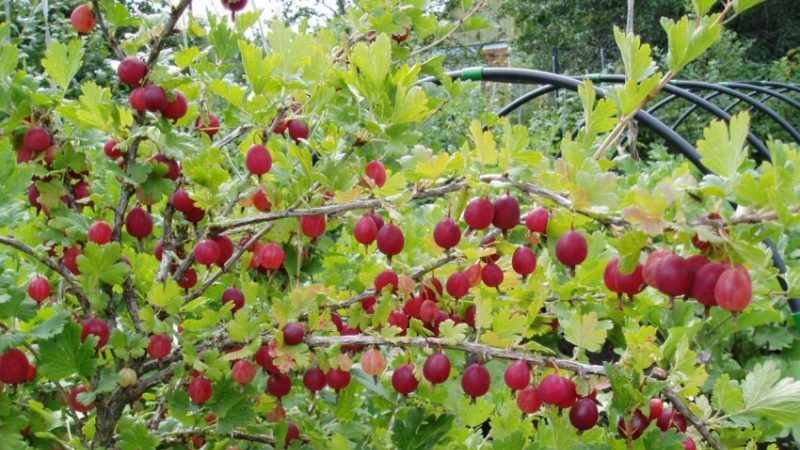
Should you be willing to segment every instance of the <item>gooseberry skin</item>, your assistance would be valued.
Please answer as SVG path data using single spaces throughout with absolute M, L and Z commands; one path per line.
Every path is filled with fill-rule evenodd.
M 138 238 L 144 238 L 149 236 L 153 230 L 153 221 L 151 216 L 144 209 L 137 207 L 131 210 L 126 217 L 126 231 L 132 236 Z
M 98 337 L 98 341 L 96 345 L 96 349 L 99 350 L 105 347 L 110 337 L 110 330 L 107 323 L 96 317 L 88 318 L 83 322 L 81 340 L 84 342 L 89 335 L 94 335 Z
M 457 223 L 451 218 L 445 218 L 436 224 L 433 235 L 435 243 L 440 247 L 446 250 L 457 246 L 461 238 L 461 230 Z
M 726 269 L 719 277 L 715 286 L 714 293 L 715 300 L 720 307 L 731 312 L 740 312 L 746 309 L 752 301 L 752 283 L 748 272 L 743 267 L 739 266 Z
M 495 200 L 493 204 L 494 210 L 494 215 L 491 223 L 496 227 L 504 231 L 510 230 L 520 224 L 520 206 L 518 200 L 510 195 L 506 195 Z
M 556 257 L 561 263 L 569 267 L 574 267 L 584 262 L 588 254 L 588 244 L 584 236 L 579 231 L 569 231 L 560 237 L 556 246 Z
M 386 360 L 380 351 L 374 347 L 365 351 L 361 359 L 361 367 L 364 372 L 374 377 L 377 377 L 383 374 L 387 366 Z
M 339 391 L 345 388 L 350 384 L 351 378 L 351 373 L 342 369 L 338 368 L 331 368 L 326 375 L 326 381 L 329 386 L 338 392 Z
M 267 392 L 271 395 L 280 399 L 290 393 L 292 385 L 290 376 L 280 373 L 275 373 L 270 376 L 267 383 Z
M 118 66 L 117 73 L 122 82 L 130 86 L 138 86 L 147 73 L 147 66 L 140 58 L 130 56 L 123 59 Z
M 248 5 L 248 0 L 222 0 L 222 5 L 227 9 L 233 12 L 237 12 L 242 10 Z
M 491 375 L 484 365 L 478 363 L 474 363 L 467 367 L 462 376 L 461 384 L 464 391 L 469 396 L 474 398 L 483 396 L 488 392 L 491 386 Z
M 188 391 L 189 396 L 192 402 L 200 404 L 204 403 L 211 398 L 213 391 L 213 386 L 210 380 L 200 375 L 194 377 L 189 386 Z
M 69 395 L 69 399 L 70 407 L 75 411 L 85 414 L 95 408 L 95 402 L 85 405 L 78 400 L 78 395 L 82 393 L 87 393 L 92 391 L 84 386 L 78 386 L 70 391 Z
M 690 292 L 690 296 L 698 301 L 707 307 L 717 306 L 715 294 L 715 290 L 717 282 L 722 274 L 726 269 L 725 265 L 718 263 L 707 263 L 698 270 L 695 274 Z
M 494 204 L 487 198 L 476 198 L 469 203 L 464 211 L 464 219 L 470 228 L 476 230 L 483 230 L 489 227 L 493 221 L 495 213 Z
M 284 327 L 283 332 L 284 340 L 284 344 L 291 346 L 297 345 L 303 342 L 305 330 L 301 323 L 289 323 Z
M 656 275 L 656 288 L 663 293 L 672 297 L 684 295 L 690 292 L 692 281 L 688 265 L 685 259 L 678 255 L 671 254 L 662 258 L 658 264 Z
M 257 370 L 255 366 L 248 361 L 244 360 L 238 360 L 233 364 L 232 371 L 232 376 L 235 381 L 241 385 L 245 385 L 251 383 L 255 378 L 257 374 Z
M 208 266 L 216 263 L 220 256 L 220 249 L 217 243 L 210 239 L 204 239 L 197 243 L 194 252 L 195 260 L 199 263 Z
M 243 292 L 239 289 L 235 287 L 227 287 L 223 293 L 222 298 L 222 303 L 225 304 L 231 302 L 233 303 L 233 307 L 232 312 L 236 312 L 244 306 L 245 302 L 245 297 Z
M 497 287 L 501 285 L 504 279 L 504 274 L 502 269 L 497 265 L 493 263 L 489 263 L 482 268 L 481 273 L 481 278 L 484 284 L 489 287 Z
M 378 229 L 374 220 L 369 215 L 364 215 L 356 224 L 354 231 L 354 238 L 360 243 L 364 245 L 369 245 L 373 243 L 377 237 Z
M 399 367 L 393 372 L 392 379 L 392 385 L 396 392 L 406 396 L 418 388 L 419 383 L 414 374 L 414 366 L 411 364 L 404 364 Z
M 538 386 L 540 399 L 544 403 L 553 405 L 557 405 L 563 402 L 568 394 L 567 379 L 557 374 L 550 374 L 543 378 Z
M 618 269 L 616 273 L 616 285 L 621 293 L 633 296 L 643 291 L 646 286 L 643 276 L 643 266 L 639 263 L 630 274 L 625 274 Z
M 377 245 L 380 252 L 390 257 L 399 254 L 404 249 L 405 239 L 402 230 L 395 225 L 390 223 L 380 228 L 377 235 Z
M 528 364 L 524 361 L 516 361 L 507 367 L 504 374 L 504 381 L 509 388 L 513 390 L 522 390 L 530 384 L 531 373 Z
M 50 296 L 51 292 L 51 286 L 48 279 L 41 276 L 36 276 L 29 284 L 27 290 L 28 295 L 34 300 L 38 303 L 40 303 L 45 300 Z
M 312 392 L 316 392 L 322 390 L 326 385 L 326 377 L 324 372 L 318 367 L 312 367 L 307 370 L 304 375 L 303 379 L 303 383 L 306 388 Z
M 427 358 L 423 366 L 423 376 L 434 385 L 443 383 L 449 379 L 451 368 L 451 363 L 449 357 L 443 353 L 435 353 Z
M 524 414 L 531 414 L 537 412 L 541 406 L 541 402 L 538 389 L 534 386 L 528 386 L 518 391 L 516 395 L 516 401 L 519 408 Z
M 378 188 L 383 187 L 387 179 L 387 174 L 385 169 L 383 165 L 380 161 L 375 160 L 367 164 L 365 168 L 365 172 L 366 176 L 370 178 Z
M 300 221 L 301 229 L 304 235 L 312 239 L 320 237 L 325 233 L 326 227 L 326 215 L 314 215 L 302 217 Z
M 96 28 L 96 21 L 91 7 L 86 4 L 80 4 L 71 12 L 70 20 L 73 27 L 78 33 L 85 34 L 91 33 Z
M 537 258 L 535 253 L 532 249 L 522 246 L 515 250 L 512 256 L 512 267 L 515 272 L 521 276 L 525 276 L 529 275 L 535 271 L 537 263 Z
M 211 113 L 198 117 L 195 122 L 195 128 L 205 133 L 207 136 L 212 137 L 218 134 L 220 128 L 221 122 L 218 116 Z
M 546 236 L 547 231 L 547 227 L 550 215 L 549 211 L 545 208 L 539 207 L 532 211 L 526 216 L 525 223 L 529 231 L 539 233 Z
M 88 239 L 93 242 L 99 245 L 103 245 L 108 243 L 111 241 L 113 232 L 112 228 L 104 221 L 98 221 L 91 226 L 88 231 Z
M 445 287 L 449 295 L 457 299 L 464 297 L 469 292 L 470 284 L 468 276 L 463 272 L 455 272 L 448 277 Z
M 7 384 L 14 385 L 27 381 L 30 363 L 26 355 L 22 350 L 15 348 L 11 348 L 4 353 L 0 354 L 0 382 Z
M 269 172 L 272 166 L 272 158 L 268 149 L 262 145 L 256 145 L 250 146 L 246 158 L 246 165 L 251 174 L 260 176 Z
M 593 399 L 583 398 L 575 402 L 575 404 L 571 407 L 569 416 L 571 424 L 577 429 L 583 431 L 593 428 L 597 423 L 599 416 L 598 408 Z
M 614 258 L 607 264 L 603 274 L 603 278 L 605 286 L 611 291 L 615 293 L 622 293 L 617 283 L 619 258 Z
M 172 342 L 169 336 L 162 334 L 156 334 L 151 337 L 147 349 L 148 354 L 153 358 L 158 359 L 162 359 L 169 355 L 172 347 Z

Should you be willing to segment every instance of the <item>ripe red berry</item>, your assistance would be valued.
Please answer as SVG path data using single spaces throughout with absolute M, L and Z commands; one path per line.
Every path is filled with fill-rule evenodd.
M 220 255 L 215 262 L 216 266 L 223 267 L 226 262 L 231 258 L 234 252 L 234 248 L 232 240 L 228 236 L 224 235 L 220 235 L 212 239 L 217 245 L 220 251 Z
M 30 364 L 27 357 L 24 352 L 16 348 L 12 348 L 0 355 L 0 382 L 13 385 L 27 381 Z
M 351 372 L 343 370 L 339 368 L 332 368 L 327 371 L 326 377 L 326 381 L 329 386 L 338 392 L 339 391 L 345 388 L 350 384 L 351 378 Z
M 144 87 L 140 87 L 133 89 L 130 95 L 129 100 L 131 108 L 138 112 L 142 112 L 147 109 L 144 100 Z
M 286 436 L 284 440 L 287 447 L 294 441 L 300 438 L 300 434 L 297 425 L 293 422 L 289 422 L 287 428 L 287 432 Z M 240 0 L 238 1 L 246 3 L 246 0 Z
M 260 253 L 260 258 L 261 266 L 265 269 L 272 270 L 276 270 L 282 267 L 286 256 L 284 251 L 277 243 L 270 243 L 263 246 Z
M 721 275 L 726 269 L 725 265 L 718 263 L 707 263 L 698 270 L 695 274 L 690 292 L 690 296 L 694 298 L 707 307 L 709 307 L 717 305 L 715 294 L 715 287 Z
M 140 207 L 136 207 L 131 210 L 126 217 L 126 231 L 132 236 L 138 238 L 144 238 L 149 236 L 153 230 L 153 221 L 149 213 Z
M 80 271 L 77 262 L 77 258 L 82 254 L 82 250 L 78 247 L 71 247 L 63 250 L 63 263 L 72 274 L 76 275 L 80 275 Z
M 532 211 L 526 216 L 525 223 L 530 232 L 536 232 L 545 235 L 547 234 L 547 226 L 550 214 L 547 209 L 540 207 Z
M 310 238 L 317 238 L 325 233 L 326 225 L 326 215 L 314 215 L 312 216 L 303 216 L 300 220 L 301 229 L 304 235 Z
M 392 270 L 387 269 L 383 271 L 377 275 L 374 281 L 374 288 L 376 293 L 381 293 L 385 287 L 390 286 L 390 292 L 395 292 L 399 284 L 399 279 L 397 273 Z
M 69 394 L 69 401 L 71 409 L 78 412 L 86 414 L 90 411 L 95 408 L 95 402 L 84 404 L 79 401 L 78 396 L 79 394 L 92 392 L 91 390 L 84 386 L 79 386 L 72 389 Z
M 582 263 L 586 258 L 588 254 L 588 245 L 586 240 L 580 232 L 574 231 L 569 231 L 560 237 L 556 246 L 556 255 L 558 260 L 563 264 L 570 267 L 574 267 Z
M 662 258 L 658 264 L 656 275 L 656 288 L 663 293 L 670 296 L 678 296 L 687 294 L 690 290 L 692 281 L 687 262 L 684 258 L 674 254 L 670 254 Z
M 70 18 L 72 26 L 78 33 L 87 34 L 92 32 L 97 24 L 91 7 L 86 4 L 80 4 L 72 12 Z
M 307 125 L 303 121 L 299 120 L 291 120 L 288 125 L 288 129 L 289 135 L 294 141 L 306 140 L 309 135 L 309 130 Z
M 91 226 L 88 231 L 88 239 L 92 242 L 101 245 L 107 244 L 111 241 L 112 237 L 113 230 L 106 222 L 102 221 L 98 221 Z
M 471 328 L 476 328 L 476 305 L 472 305 L 465 311 L 464 316 L 464 322 L 468 324 Z
M 118 142 L 112 139 L 107 141 L 104 145 L 104 152 L 108 157 L 112 159 L 116 159 L 124 156 L 124 150 L 117 148 Z
M 460 299 L 468 294 L 470 287 L 469 277 L 463 272 L 455 272 L 448 277 L 445 287 L 449 295 L 457 299 Z
M 151 336 L 147 349 L 148 354 L 153 358 L 158 359 L 163 359 L 170 354 L 172 346 L 172 340 L 170 336 L 163 334 L 156 334 Z
M 516 361 L 507 367 L 504 374 L 504 381 L 509 388 L 513 390 L 522 390 L 530 384 L 531 373 L 528 364 L 524 361 Z
M 540 383 L 538 389 L 542 402 L 548 404 L 557 405 L 565 401 L 569 394 L 568 380 L 560 375 L 554 374 L 550 374 L 543 378 Z
M 189 386 L 188 390 L 188 394 L 192 402 L 200 404 L 204 403 L 211 398 L 213 391 L 213 386 L 210 380 L 201 375 L 199 375 L 194 377 Z
M 448 380 L 451 372 L 451 363 L 449 357 L 443 353 L 434 353 L 426 359 L 423 368 L 423 374 L 426 379 L 433 384 L 441 384 Z
M 541 406 L 541 402 L 538 389 L 534 386 L 528 386 L 517 392 L 516 402 L 519 408 L 523 413 L 530 414 L 537 412 Z
M 189 289 L 195 286 L 198 280 L 197 273 L 195 269 L 190 266 L 186 271 L 181 279 L 176 282 L 181 288 L 185 289 Z
M 157 85 L 149 84 L 145 86 L 142 94 L 142 98 L 146 109 L 152 112 L 159 112 L 166 108 L 168 101 L 166 93 L 162 87 Z
M 443 286 L 440 280 L 436 277 L 432 277 L 425 280 L 422 284 L 420 294 L 425 299 L 431 300 L 435 302 L 442 296 L 444 291 Z
M 73 196 L 77 202 L 90 196 L 89 188 L 89 184 L 85 181 L 81 181 L 73 186 Z
M 616 275 L 616 285 L 620 292 L 632 296 L 638 294 L 646 287 L 643 276 L 643 266 L 638 263 L 633 272 L 626 274 L 622 273 L 622 271 L 618 269 Z
M 527 247 L 519 246 L 512 255 L 512 268 L 518 275 L 526 276 L 534 272 L 537 264 L 537 257 L 533 250 Z
M 147 67 L 145 63 L 137 57 L 127 57 L 122 60 L 117 69 L 117 73 L 121 81 L 126 84 L 132 86 L 138 86 L 147 73 Z
M 637 409 L 634 414 L 630 422 L 626 422 L 624 418 L 620 418 L 618 425 L 618 434 L 622 439 L 626 439 L 629 435 L 634 440 L 640 437 L 649 424 L 649 422 L 640 410 Z
M 40 303 L 45 300 L 50 296 L 51 292 L 51 286 L 48 279 L 41 276 L 36 276 L 29 284 L 27 290 L 29 296 L 38 303 Z
M 492 223 L 494 218 L 495 212 L 493 203 L 488 198 L 477 198 L 470 201 L 464 212 L 464 219 L 465 221 L 471 229 L 479 230 L 483 230 L 489 227 Z
M 583 398 L 576 401 L 574 405 L 571 408 L 569 417 L 571 423 L 576 429 L 584 431 L 592 428 L 597 424 L 599 416 L 597 405 L 591 398 Z
M 174 92 L 174 100 L 170 101 L 168 98 L 165 106 L 161 111 L 164 117 L 174 120 L 178 120 L 185 116 L 188 110 L 188 102 L 182 91 L 176 89 Z
M 643 277 L 646 284 L 653 287 L 656 287 L 656 282 L 657 268 L 663 258 L 673 253 L 665 249 L 659 249 L 649 254 L 644 266 L 643 273 Z
M 235 12 L 240 11 L 245 8 L 248 3 L 248 0 L 221 0 L 222 6 L 231 11 Z
M 684 450 L 697 450 L 697 446 L 695 442 L 691 437 L 688 436 L 683 440 Z
M 200 223 L 205 216 L 205 211 L 202 209 L 197 207 L 184 214 L 186 220 L 194 224 Z
M 419 314 L 420 318 L 424 324 L 432 324 L 437 319 L 439 310 L 435 303 L 430 300 L 424 300 L 420 306 Z
M 495 200 L 493 204 L 494 208 L 494 215 L 492 223 L 496 227 L 504 231 L 509 230 L 517 226 L 520 222 L 520 206 L 518 201 L 513 197 L 509 195 L 505 195 Z
M 34 127 L 27 130 L 23 138 L 23 146 L 28 149 L 36 153 L 45 151 L 52 144 L 50 132 L 46 129 L 41 127 Z
M 354 231 L 354 238 L 360 243 L 364 245 L 368 245 L 375 241 L 378 233 L 377 225 L 370 215 L 364 215 L 356 224 Z
M 381 215 L 375 211 L 371 211 L 367 213 L 366 212 L 365 216 L 369 216 L 374 222 L 378 231 L 380 231 L 384 225 L 384 221 Z
M 377 245 L 380 252 L 390 257 L 398 254 L 404 249 L 405 239 L 403 233 L 400 228 L 393 224 L 387 224 L 378 230 L 377 239 Z
M 207 113 L 209 114 L 202 115 L 197 118 L 195 122 L 195 128 L 205 133 L 210 137 L 215 136 L 219 131 L 221 123 L 220 119 L 215 115 L 211 113 Z
M 256 367 L 250 362 L 245 360 L 239 360 L 234 363 L 232 370 L 232 376 L 235 381 L 241 385 L 245 385 L 251 383 L 254 379 L 256 375 L 257 371 Z
M 751 303 L 753 293 L 751 280 L 748 271 L 740 266 L 726 269 L 719 277 L 715 286 L 714 295 L 716 301 L 719 306 L 727 311 L 736 312 L 741 312 Z
M 272 164 L 272 158 L 268 149 L 262 145 L 252 145 L 248 151 L 246 158 L 246 164 L 249 171 L 253 174 L 259 176 L 267 173 L 271 170 Z
M 394 372 L 391 379 L 394 390 L 405 396 L 417 389 L 419 383 L 414 374 L 414 366 L 411 364 L 404 364 L 397 368 Z
M 253 205 L 258 211 L 263 212 L 269 212 L 272 208 L 272 204 L 269 199 L 266 192 L 263 188 L 258 188 L 252 195 L 250 199 Z
M 326 383 L 326 379 L 325 374 L 319 367 L 312 367 L 307 370 L 304 375 L 303 379 L 303 383 L 306 388 L 312 392 L 316 392 L 321 390 L 325 387 Z
M 407 28 L 405 28 L 403 33 L 399 34 L 394 34 L 392 35 L 392 39 L 399 44 L 400 43 L 404 42 L 408 39 L 410 34 L 410 30 Z
M 657 420 L 660 416 L 664 408 L 664 404 L 662 400 L 658 398 L 652 398 L 649 403 L 649 407 L 650 411 L 649 418 L 650 421 Z
M 491 384 L 491 377 L 489 372 L 484 365 L 478 363 L 474 363 L 467 367 L 463 374 L 461 382 L 462 388 L 466 394 L 474 398 L 483 396 L 489 391 Z
M 603 277 L 604 283 L 607 288 L 611 291 L 615 293 L 622 293 L 617 283 L 618 272 L 619 258 L 614 258 L 607 264 L 604 270 Z
M 372 348 L 365 351 L 361 359 L 361 367 L 364 372 L 374 377 L 377 377 L 383 374 L 387 366 L 387 362 L 381 352 L 377 348 Z
M 502 284 L 504 278 L 504 274 L 502 269 L 497 265 L 493 263 L 489 263 L 482 268 L 481 273 L 481 278 L 484 284 L 489 287 L 497 287 Z
M 107 323 L 96 317 L 92 317 L 83 321 L 82 328 L 81 340 L 85 341 L 89 335 L 94 335 L 98 337 L 98 341 L 96 345 L 96 349 L 102 349 L 107 343 L 110 337 L 110 330 Z
M 291 346 L 299 344 L 303 342 L 304 336 L 304 326 L 299 323 L 289 323 L 283 328 L 284 343 Z
M 409 325 L 408 317 L 406 313 L 402 311 L 392 311 L 389 316 L 387 321 L 389 325 L 395 326 L 401 329 L 403 335 L 407 329 Z
M 266 345 L 262 345 L 257 351 L 254 358 L 257 364 L 263 368 L 266 371 L 272 374 L 276 373 L 280 373 L 279 369 L 274 363 L 274 356 L 270 353 L 271 347 Z
M 565 392 L 561 402 L 556 405 L 562 409 L 571 408 L 578 398 L 577 387 L 573 380 L 567 378 L 565 381 Z
M 220 249 L 216 242 L 210 239 L 204 239 L 196 244 L 194 251 L 195 260 L 199 263 L 208 266 L 213 264 L 220 258 Z
M 446 250 L 457 246 L 461 238 L 461 230 L 457 223 L 452 218 L 445 218 L 436 224 L 433 235 L 435 243 L 440 247 Z
M 166 174 L 162 177 L 173 181 L 177 180 L 181 173 L 181 168 L 178 162 L 173 159 L 169 158 L 162 154 L 158 154 L 153 157 L 154 161 L 161 165 L 165 165 L 168 169 Z
M 387 178 L 387 174 L 385 169 L 383 165 L 380 161 L 375 160 L 367 164 L 365 168 L 365 173 L 374 183 L 378 188 L 382 187 L 385 183 Z
M 665 432 L 671 427 L 675 427 L 674 418 L 676 414 L 672 408 L 666 407 L 668 408 L 663 408 L 656 420 L 656 425 L 660 430 Z
M 229 287 L 224 290 L 222 297 L 223 304 L 233 302 L 233 307 L 232 312 L 236 312 L 244 306 L 245 302 L 245 297 L 242 291 L 235 287 Z

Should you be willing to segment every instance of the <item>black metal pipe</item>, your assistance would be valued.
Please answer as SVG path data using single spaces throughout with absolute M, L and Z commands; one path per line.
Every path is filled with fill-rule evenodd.
M 750 90 L 762 93 L 780 100 L 790 105 L 799 110 L 800 110 L 800 103 L 787 96 L 777 92 L 773 89 L 745 83 L 731 82 L 721 82 L 720 85 L 731 87 L 735 89 L 743 89 Z
M 787 83 L 770 81 L 765 81 L 748 80 L 744 81 L 739 81 L 739 83 L 745 83 L 750 85 L 778 87 L 800 93 L 800 87 L 799 85 Z

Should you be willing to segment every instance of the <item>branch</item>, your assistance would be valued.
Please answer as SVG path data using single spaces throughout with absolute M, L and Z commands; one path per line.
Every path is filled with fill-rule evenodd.
M 135 192 L 135 188 L 124 180 L 121 190 L 118 204 L 115 210 L 114 223 L 112 235 L 112 240 L 120 242 L 122 236 L 121 232 L 125 214 L 131 197 Z M 124 159 L 125 169 L 125 175 L 128 176 L 128 168 L 135 162 L 139 146 L 142 141 L 146 139 L 144 136 L 137 136 L 130 145 Z
M 162 49 L 165 44 L 167 39 L 172 33 L 179 19 L 191 1 L 192 0 L 181 0 L 179 4 L 173 8 L 161 34 L 153 45 L 146 61 L 146 64 L 149 70 L 155 64 Z
M 117 59 L 121 60 L 125 58 L 125 54 L 121 49 L 117 40 L 111 33 L 109 29 L 106 25 L 100 8 L 99 0 L 91 0 L 95 18 L 111 48 L 112 52 Z
M 0 236 L 0 243 L 14 248 L 28 255 L 59 274 L 70 286 L 72 292 L 78 299 L 84 312 L 88 316 L 91 312 L 91 306 L 87 296 L 71 272 L 61 264 L 49 257 L 40 255 L 32 248 L 25 244 L 15 239 L 8 237 Z
M 161 436 L 163 437 L 162 444 L 167 445 L 183 444 L 185 437 L 196 436 L 203 436 L 212 435 L 219 436 L 219 433 L 212 429 L 195 429 L 169 433 Z M 235 430 L 224 435 L 232 439 L 269 444 L 274 445 L 276 441 L 272 436 L 263 434 L 253 434 Z M 169 436 L 179 436 L 170 438 L 172 437 Z
M 683 414 L 687 419 L 703 437 L 709 446 L 717 450 L 725 450 L 726 448 L 714 437 L 706 426 L 705 422 L 694 414 L 688 407 L 678 393 L 669 387 L 665 387 L 662 392 L 671 402 L 675 408 Z
M 485 5 L 485 0 L 479 0 L 469 12 L 460 18 L 456 24 L 450 31 L 440 38 L 427 45 L 417 49 L 410 54 L 406 59 L 409 59 L 427 51 L 439 45 L 453 36 L 464 24 L 464 23 L 480 10 Z

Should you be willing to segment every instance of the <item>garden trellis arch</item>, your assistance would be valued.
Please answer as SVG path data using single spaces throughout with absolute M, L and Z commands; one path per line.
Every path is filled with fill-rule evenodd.
M 701 157 L 696 148 L 674 130 L 686 118 L 680 119 L 671 127 L 651 114 L 678 98 L 692 103 L 691 111 L 685 112 L 687 116 L 700 107 L 718 118 L 728 121 L 731 117 L 727 111 L 709 101 L 715 97 L 726 95 L 748 104 L 766 115 L 787 131 L 800 144 L 800 134 L 781 114 L 741 90 L 747 90 L 778 99 L 800 110 L 800 104 L 777 90 L 779 88 L 788 91 L 800 92 L 800 85 L 774 82 L 744 82 L 717 84 L 698 81 L 676 80 L 663 89 L 670 95 L 646 111 L 641 109 L 635 116 L 637 122 L 649 128 L 685 157 L 703 174 L 713 173 L 701 163 Z M 538 97 L 560 89 L 565 89 L 576 92 L 582 81 L 587 78 L 600 83 L 625 83 L 624 75 L 591 74 L 572 77 L 544 71 L 519 68 L 473 67 L 445 73 L 450 79 L 532 85 L 541 86 L 522 95 L 498 111 L 498 115 L 505 116 Z M 763 242 L 771 249 L 774 267 L 779 270 L 778 281 L 782 289 L 788 293 L 789 287 L 784 276 L 787 270 L 783 256 L 773 242 L 768 239 Z M 751 131 L 746 138 L 756 151 L 752 156 L 757 162 L 762 160 L 771 161 L 771 155 L 761 139 Z M 800 298 L 789 298 L 788 302 L 796 327 L 800 330 Z M 434 76 L 420 80 L 420 84 L 427 83 L 439 83 L 439 79 Z M 692 90 L 713 91 L 705 98 L 691 92 Z M 599 87 L 594 87 L 598 97 L 605 97 L 605 92 Z

